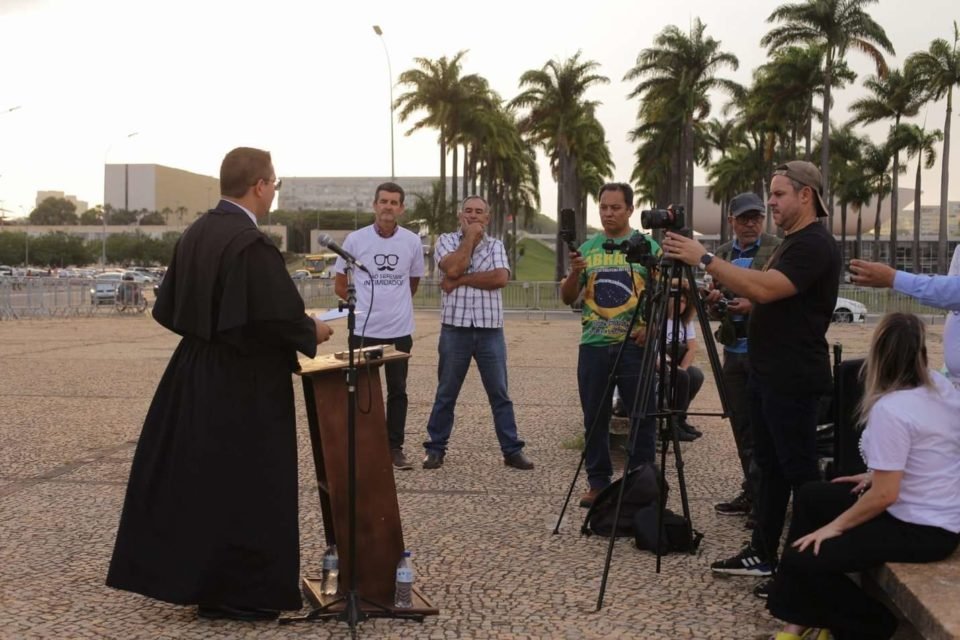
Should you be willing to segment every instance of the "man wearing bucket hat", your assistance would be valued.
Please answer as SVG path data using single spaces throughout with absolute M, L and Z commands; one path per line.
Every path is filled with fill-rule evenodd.
M 757 524 L 750 543 L 733 557 L 712 563 L 712 571 L 728 575 L 771 576 L 775 568 L 778 548 L 790 495 L 805 483 L 819 478 L 815 442 L 818 399 L 831 390 L 831 372 L 828 346 L 825 336 L 831 320 L 837 296 L 841 266 L 837 242 L 818 219 L 828 214 L 821 195 L 822 177 L 814 164 L 797 160 L 778 165 L 771 180 L 768 204 L 775 223 L 783 230 L 786 237 L 760 271 L 740 268 L 707 252 L 698 241 L 669 231 L 662 245 L 668 256 L 699 267 L 753 304 L 747 331 L 750 348 L 749 410 L 755 441 L 755 460 L 761 472 L 757 502 Z M 765 583 L 754 590 L 761 598 L 766 596 Z
M 717 309 L 717 303 L 722 299 L 726 300 L 726 311 L 720 315 L 721 328 L 716 335 L 724 347 L 722 377 L 731 411 L 730 421 L 743 474 L 740 493 L 733 499 L 713 506 L 719 515 L 748 516 L 748 526 L 756 524 L 752 506 L 757 496 L 758 470 L 753 460 L 754 439 L 751 431 L 747 387 L 749 370 L 747 328 L 751 306 L 749 299 L 738 296 L 718 280 L 713 280 L 713 289 L 707 298 L 711 310 Z M 736 195 L 730 202 L 728 219 L 734 238 L 717 249 L 715 255 L 741 268 L 762 269 L 781 242 L 780 238 L 762 232 L 766 208 L 761 198 L 751 191 Z

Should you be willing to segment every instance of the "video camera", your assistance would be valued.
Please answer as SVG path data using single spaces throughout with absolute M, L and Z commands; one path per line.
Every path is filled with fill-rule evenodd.
M 664 229 L 668 230 L 679 231 L 685 227 L 685 222 L 684 207 L 672 205 L 665 209 L 657 209 L 645 210 L 641 212 L 641 223 L 644 228 L 649 229 Z
M 619 251 L 625 254 L 625 258 L 628 263 L 634 263 L 649 267 L 655 266 L 657 258 L 652 253 L 650 244 L 646 235 L 639 232 L 635 232 L 628 238 L 620 242 L 616 242 L 608 239 L 601 246 L 606 253 L 611 253 L 614 251 Z

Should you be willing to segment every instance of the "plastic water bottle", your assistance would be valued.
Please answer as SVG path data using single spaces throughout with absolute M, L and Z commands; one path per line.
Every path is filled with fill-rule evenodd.
M 410 559 L 411 551 L 404 551 L 402 557 L 397 566 L 396 577 L 395 597 L 394 606 L 397 608 L 413 608 L 412 589 L 415 578 L 414 568 Z
M 336 544 L 329 546 L 323 554 L 322 568 L 321 593 L 325 595 L 335 595 L 338 590 L 338 585 L 339 565 Z

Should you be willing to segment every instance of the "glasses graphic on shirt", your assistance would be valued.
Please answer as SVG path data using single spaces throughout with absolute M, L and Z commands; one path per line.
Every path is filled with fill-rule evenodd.
M 399 260 L 399 256 L 394 254 L 376 254 L 374 257 L 374 261 L 379 271 L 394 271 Z

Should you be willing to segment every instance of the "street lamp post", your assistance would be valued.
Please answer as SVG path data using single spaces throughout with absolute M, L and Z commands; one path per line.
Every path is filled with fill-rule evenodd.
M 104 203 L 104 208 L 102 218 L 102 242 L 101 265 L 101 269 L 105 268 L 106 262 L 107 227 L 106 194 L 106 168 L 108 155 L 113 143 L 111 142 L 106 149 L 104 153 L 105 184 Z M 128 200 L 128 165 L 125 165 L 125 180 L 124 191 L 125 207 L 128 207 L 127 198 Z M 124 137 L 123 140 L 129 139 L 138 135 L 138 132 L 131 132 Z
M 388 66 L 389 82 L 390 110 L 390 145 L 391 167 L 391 180 L 395 180 L 394 147 L 394 111 L 393 88 L 393 81 L 392 68 L 389 53 L 383 36 L 383 32 L 379 25 L 373 25 L 373 30 L 380 39 L 385 52 Z

